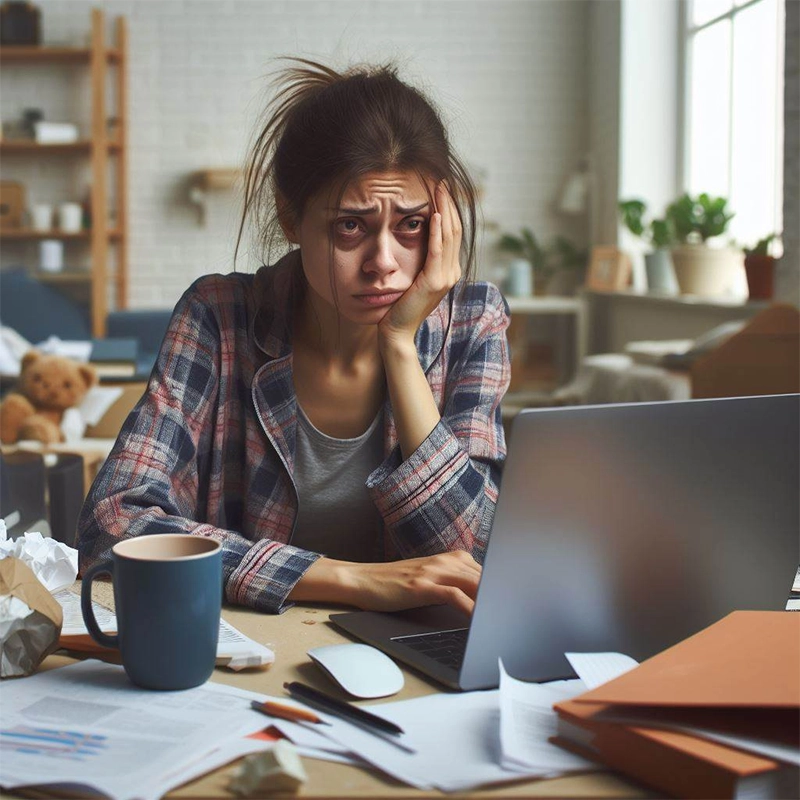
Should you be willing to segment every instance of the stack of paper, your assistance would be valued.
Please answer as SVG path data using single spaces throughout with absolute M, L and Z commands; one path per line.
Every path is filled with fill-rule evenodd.
M 738 611 L 618 678 L 580 696 L 555 704 L 559 715 L 558 742 L 571 751 L 595 759 L 672 795 L 690 797 L 798 797 L 800 754 L 800 616 L 794 613 Z
M 368 710 L 399 725 L 406 733 L 398 740 L 377 736 L 344 720 L 315 711 L 330 724 L 311 731 L 297 723 L 275 720 L 275 727 L 295 742 L 309 744 L 308 736 L 327 737 L 390 776 L 420 789 L 437 789 L 448 792 L 468 790 L 480 786 L 529 778 L 542 778 L 598 768 L 590 760 L 563 751 L 547 740 L 556 732 L 557 719 L 552 707 L 554 702 L 584 692 L 588 685 L 582 681 L 559 681 L 548 684 L 526 684 L 509 677 L 501 664 L 501 682 L 499 690 L 449 694 L 436 694 L 412 700 L 365 706 Z M 605 666 L 607 676 L 612 678 L 631 665 L 627 660 L 623 667 L 611 658 Z M 283 698 L 270 698 L 283 703 Z

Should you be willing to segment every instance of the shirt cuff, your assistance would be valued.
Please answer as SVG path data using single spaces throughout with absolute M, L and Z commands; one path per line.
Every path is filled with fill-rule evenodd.
M 398 447 L 386 461 L 370 475 L 366 483 L 375 504 L 388 526 L 396 523 L 440 493 L 466 466 L 469 459 L 467 454 L 461 447 L 457 438 L 445 422 L 440 420 L 430 434 L 406 460 L 401 462 Z
M 294 604 L 285 600 L 299 580 L 313 563 L 320 558 L 320 554 L 270 540 L 264 540 L 253 545 L 247 552 L 226 583 L 226 598 L 228 602 L 253 608 L 270 613 L 282 613 Z

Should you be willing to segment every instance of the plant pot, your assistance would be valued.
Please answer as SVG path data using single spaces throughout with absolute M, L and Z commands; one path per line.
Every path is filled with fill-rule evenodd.
M 737 279 L 737 271 L 743 270 L 743 252 L 728 248 L 712 248 L 703 244 L 686 244 L 671 249 L 672 261 L 678 286 L 681 294 L 694 295 L 702 297 L 719 297 L 728 294 Z
M 747 279 L 749 299 L 772 299 L 774 291 L 774 257 L 769 255 L 750 254 L 745 257 L 744 263 Z
M 672 262 L 670 251 L 661 247 L 645 255 L 646 274 L 648 291 L 652 293 L 672 296 L 677 295 L 679 291 Z
M 576 295 L 578 288 L 585 282 L 585 270 L 576 268 L 563 268 L 558 270 L 548 279 L 546 287 L 546 294 L 553 296 L 572 296 Z

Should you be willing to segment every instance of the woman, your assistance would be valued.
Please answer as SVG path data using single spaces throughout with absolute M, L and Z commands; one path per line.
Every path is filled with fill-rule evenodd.
M 469 278 L 474 268 L 475 195 L 472 183 L 450 148 L 440 119 L 424 96 L 398 79 L 393 68 L 357 69 L 341 75 L 313 62 L 300 61 L 283 74 L 274 103 L 249 160 L 240 235 L 249 220 L 270 246 L 280 230 L 295 250 L 254 275 L 207 276 L 197 281 L 178 302 L 145 395 L 127 420 L 86 501 L 78 527 L 82 571 L 123 538 L 149 533 L 188 532 L 221 540 L 226 600 L 276 613 L 294 601 L 340 602 L 366 609 L 393 610 L 443 602 L 471 612 L 496 500 L 505 447 L 499 405 L 509 381 L 506 304 L 492 285 L 460 281 L 462 248 Z M 468 242 L 461 248 L 465 218 Z

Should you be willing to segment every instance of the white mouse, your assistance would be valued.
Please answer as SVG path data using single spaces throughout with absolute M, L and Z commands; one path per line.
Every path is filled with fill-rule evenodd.
M 317 665 L 345 691 L 358 698 L 376 698 L 391 695 L 400 691 L 404 684 L 404 675 L 392 659 L 376 648 L 363 644 L 346 643 L 310 649 L 307 653 Z

